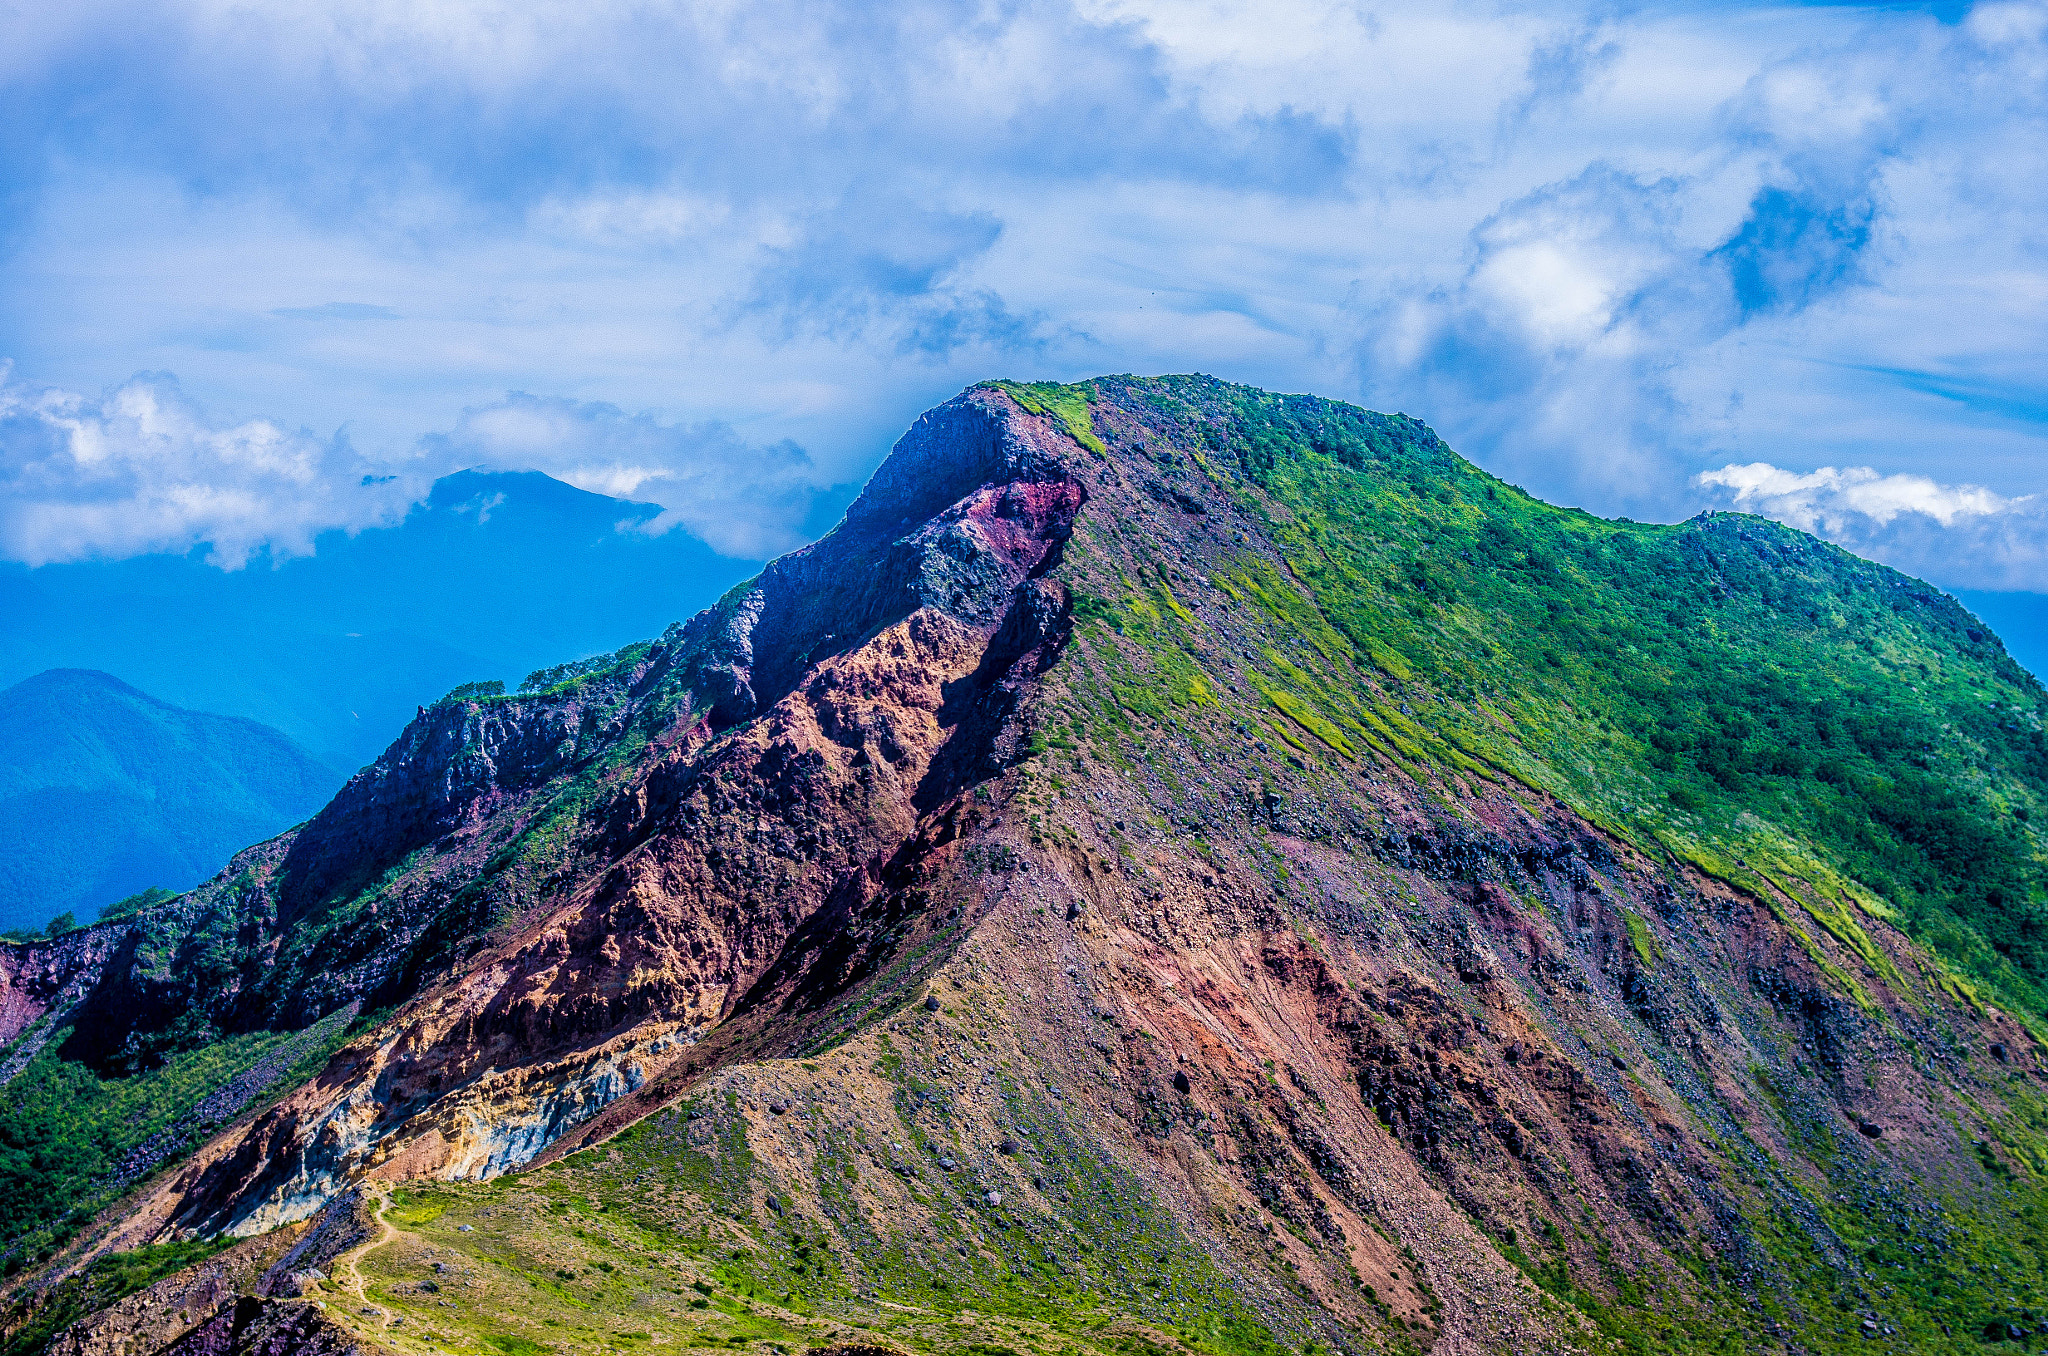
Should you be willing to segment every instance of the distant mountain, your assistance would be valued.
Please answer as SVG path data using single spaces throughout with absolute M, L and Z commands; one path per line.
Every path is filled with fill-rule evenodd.
M 219 869 L 237 849 L 307 818 L 331 796 L 344 778 L 283 734 L 252 720 L 188 711 L 162 702 L 103 672 L 60 668 L 39 674 L 0 693 L 0 928 L 40 927 L 67 910 L 89 922 L 103 905 L 151 886 L 186 889 Z
M 225 573 L 192 554 L 40 567 L 0 566 L 0 685 L 55 667 L 99 668 L 180 705 L 247 716 L 274 726 L 344 773 L 376 757 L 417 710 L 459 683 L 492 677 L 516 683 L 535 667 L 617 648 L 707 604 L 757 566 L 724 558 L 682 531 L 651 535 L 641 529 L 660 509 L 585 492 L 538 473 L 461 473 L 444 478 L 401 525 L 320 538 L 315 555 Z
M 1194 377 L 1109 377 L 1072 386 L 983 384 L 919 418 L 833 531 L 660 636 L 498 691 L 439 699 L 317 815 L 184 896 L 84 933 L 0 952 L 0 1205 L 2 1356 L 389 1353 L 815 1352 L 820 1356 L 1656 1356 L 2040 1352 L 2048 1325 L 2048 694 L 1953 597 L 1765 518 L 1712 512 L 1672 526 L 1612 521 L 1543 503 L 1475 468 L 1414 419 Z

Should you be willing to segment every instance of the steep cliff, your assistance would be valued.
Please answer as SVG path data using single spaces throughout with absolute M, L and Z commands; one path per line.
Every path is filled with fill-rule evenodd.
M 311 822 L 65 964 L 81 999 L 50 1059 L 137 1078 L 224 1043 L 361 1028 L 301 1085 L 281 1075 L 227 1127 L 77 1231 L 45 1278 L 143 1247 L 361 1220 L 364 1237 L 313 1277 L 150 1327 L 138 1348 L 193 1342 L 379 1342 L 419 1352 L 858 1342 L 930 1351 L 1262 1354 L 1287 1350 L 1972 1350 L 2042 1323 L 2048 1085 L 2042 1030 L 2041 691 L 1959 607 L 1922 586 L 1764 522 L 1720 515 L 1669 528 L 1609 523 L 1543 506 L 1464 464 L 1415 421 L 1193 379 L 975 388 L 918 421 L 835 531 L 651 644 L 535 678 L 514 696 L 437 703 Z M 24 995 L 59 982 L 14 954 Z

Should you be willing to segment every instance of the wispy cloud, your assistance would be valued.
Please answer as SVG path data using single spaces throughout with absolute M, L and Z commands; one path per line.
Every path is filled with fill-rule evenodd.
M 1975 484 L 2014 502 L 2041 491 L 2048 435 L 2036 367 L 2048 341 L 2048 2 L 1988 0 L 1931 14 L 1905 6 L 1462 4 L 1454 0 L 919 0 L 888 7 L 772 0 L 741 6 L 326 0 L 258 9 L 207 0 L 85 0 L 19 13 L 0 60 L 0 355 L 74 392 L 118 386 L 136 369 L 172 370 L 205 405 L 263 413 L 280 428 L 347 426 L 367 457 L 405 464 L 433 431 L 509 459 L 491 418 L 545 422 L 599 466 L 670 468 L 646 483 L 686 528 L 684 484 L 757 550 L 787 538 L 800 484 L 859 478 L 914 412 L 976 378 L 1186 370 L 1342 396 L 1427 417 L 1461 450 L 1544 495 L 1639 517 L 1683 517 L 1700 503 L 1699 472 L 1732 464 L 1854 467 Z M 766 457 L 756 489 L 711 473 L 722 427 L 742 447 L 803 446 L 811 467 Z
M 1804 474 L 1764 463 L 1732 464 L 1696 476 L 1701 488 L 1722 492 L 1735 508 L 1767 516 L 1834 541 L 1854 551 L 1948 586 L 2048 591 L 2048 505 L 2041 496 L 2005 497 L 1979 485 L 1942 483 L 1921 474 L 1881 474 L 1871 467 L 1824 467 Z
M 762 559 L 796 546 L 825 485 L 804 450 L 788 439 L 766 446 L 748 442 L 725 423 L 675 425 L 606 405 L 519 394 L 465 411 L 451 430 L 426 436 L 402 461 L 365 459 L 340 435 L 325 439 L 260 419 L 236 422 L 214 418 L 162 374 L 140 374 L 95 398 L 13 382 L 0 365 L 0 558 L 32 565 L 199 550 L 211 564 L 235 571 L 258 557 L 277 559 L 312 553 L 320 533 L 389 524 L 403 518 L 436 477 L 461 469 L 540 470 L 593 493 L 662 506 L 659 516 L 622 521 L 622 530 L 658 533 L 680 527 L 736 559 Z

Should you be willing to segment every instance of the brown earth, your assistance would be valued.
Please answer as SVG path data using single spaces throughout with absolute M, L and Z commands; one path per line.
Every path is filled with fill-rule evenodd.
M 71 1258 L 217 1232 L 275 1239 L 365 1183 L 476 1179 L 556 1161 L 682 1099 L 728 1093 L 761 1165 L 755 1217 L 821 1209 L 818 1124 L 855 1123 L 899 1143 L 928 1095 L 980 1157 L 960 1167 L 1016 1214 L 1061 1215 L 1014 1130 L 1022 1105 L 1084 1137 L 1149 1192 L 1275 1328 L 1350 1350 L 1410 1342 L 1444 1353 L 1588 1349 L 1603 1339 L 1531 1279 L 1547 1257 L 1596 1282 L 1706 1304 L 1709 1273 L 1766 1283 L 1782 1266 L 1759 1222 L 1804 1232 L 1824 1267 L 1857 1268 L 1809 1200 L 1848 1181 L 1905 1211 L 1914 1183 L 1990 1191 L 2007 1089 L 2048 1083 L 2025 1029 L 1960 997 L 1915 945 L 1874 917 L 1858 919 L 1877 955 L 1847 947 L 1789 896 L 1769 900 L 1631 846 L 1509 778 L 1295 746 L 1249 680 L 1244 655 L 1299 643 L 1212 582 L 1240 552 L 1272 555 L 1234 495 L 1192 468 L 1150 458 L 1141 406 L 1098 405 L 1102 455 L 994 388 L 977 388 L 920 420 L 837 531 L 611 673 L 569 693 L 436 706 L 311 824 L 246 864 L 274 938 L 221 1010 L 304 1022 L 351 1001 L 402 1000 L 393 1015 L 295 1094 L 221 1136 L 100 1223 Z M 1190 621 L 1208 699 L 1169 719 L 1136 713 L 1121 756 L 1058 739 L 1122 675 L 1162 671 L 1107 627 L 1076 627 L 1076 599 L 1119 595 L 1133 580 L 1157 584 Z M 301 1303 L 222 1296 L 169 1351 L 269 1351 L 357 1339 L 346 1313 L 314 1323 Z M 89 970 L 136 1013 L 147 984 L 46 958 L 1 976 L 0 1019 L 22 1025 Z M 926 1227 L 900 1164 L 862 1178 L 862 1208 L 912 1234 Z M 164 1332 L 130 1313 L 126 1349 L 67 1336 L 71 1356 L 154 1351 Z M 294 959 L 292 935 L 346 905 L 360 927 Z M 1787 1333 L 1756 1310 L 1744 1340 L 1772 1350 Z M 459 947 L 450 915 L 495 920 Z M 171 1293 L 123 1304 L 161 1317 Z

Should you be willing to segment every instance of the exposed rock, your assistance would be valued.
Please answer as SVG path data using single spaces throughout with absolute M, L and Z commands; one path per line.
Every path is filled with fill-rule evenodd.
M 1772 1202 L 1830 1269 L 1860 1265 L 1809 1208 L 1823 1182 L 1799 1136 L 1820 1135 L 1843 1173 L 1883 1184 L 1896 1157 L 1967 1192 L 1993 1171 L 1947 1127 L 2001 1096 L 1967 1056 L 2022 1037 L 1921 976 L 1926 955 L 1874 914 L 1808 927 L 1808 904 L 1727 880 L 1474 760 L 1413 753 L 1395 716 L 1444 699 L 1323 623 L 1299 578 L 1324 567 L 1217 452 L 1228 430 L 1187 435 L 1136 388 L 1102 384 L 1093 449 L 1063 419 L 982 387 L 921 418 L 830 536 L 776 563 L 715 608 L 562 690 L 435 706 L 318 817 L 180 907 L 242 910 L 231 983 L 197 996 L 177 962 L 142 962 L 139 931 L 16 963 L 0 1013 L 43 1011 L 80 976 L 106 1016 L 96 1060 L 142 1058 L 179 1001 L 231 1030 L 297 1025 L 360 1004 L 393 1012 L 306 1084 L 155 1181 L 88 1241 L 94 1251 L 313 1223 L 258 1284 L 214 1289 L 204 1322 L 164 1340 L 227 1353 L 366 1339 L 404 1306 L 312 1321 L 289 1299 L 364 1239 L 381 1185 L 589 1163 L 617 1130 L 672 1124 L 674 1154 L 753 1175 L 723 1183 L 735 1225 L 826 1251 L 856 1297 L 881 1284 L 853 1240 L 884 1235 L 958 1259 L 1003 1231 L 1122 1248 L 1138 1202 L 1155 1202 L 1185 1252 L 1117 1251 L 1117 1266 L 1209 1258 L 1221 1286 L 1291 1349 L 1581 1350 L 1589 1340 L 1529 1273 L 1704 1305 L 1778 1284 L 1755 1202 Z M 1377 700 L 1343 728 L 1266 691 L 1292 655 L 1338 665 Z M 1763 1350 L 1763 1311 L 1746 1302 L 1714 1312 Z M 1902 1053 L 1958 1032 L 1939 1070 Z M 1183 1315 L 1159 1306 L 1144 1320 L 1164 1333 Z

